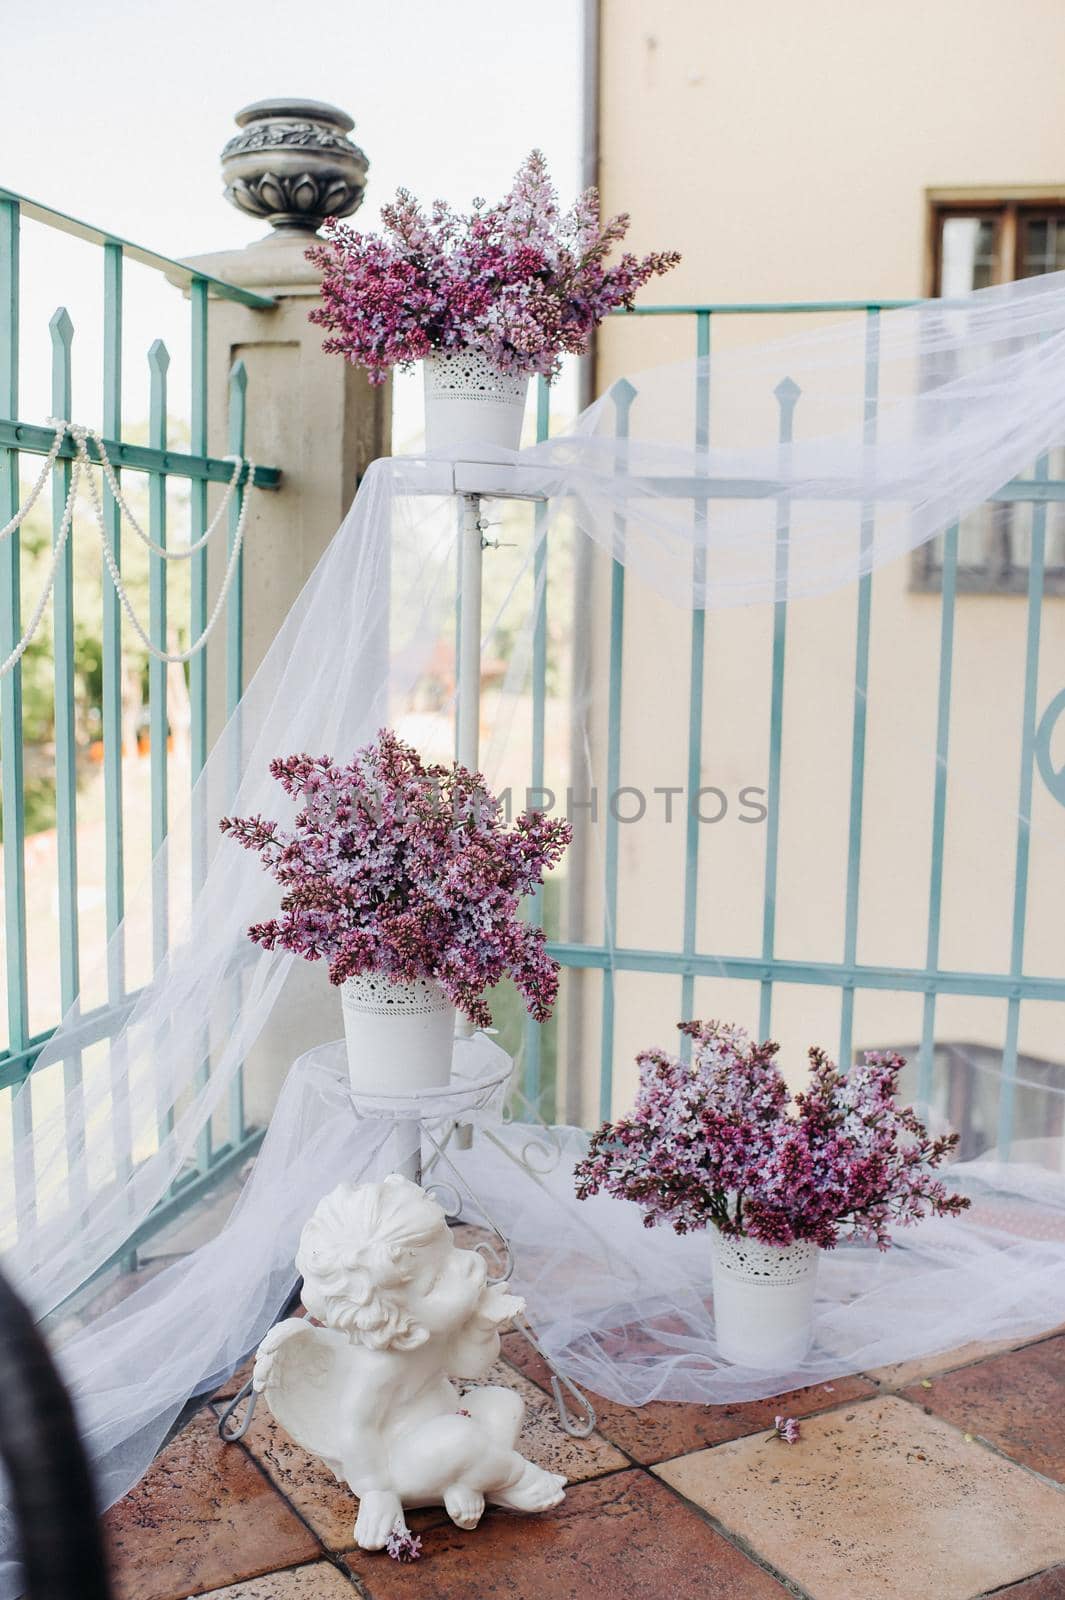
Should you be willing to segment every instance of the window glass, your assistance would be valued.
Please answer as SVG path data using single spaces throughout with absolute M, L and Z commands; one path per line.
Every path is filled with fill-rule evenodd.
M 1065 266 L 1065 217 L 1051 214 L 1043 216 L 1029 216 L 1021 218 L 1017 276 L 1021 278 L 1062 270 Z
M 1000 203 L 982 202 L 969 211 L 937 210 L 936 293 L 948 298 L 999 283 L 1065 270 L 1065 204 L 1034 207 L 1019 199 L 1004 198 Z M 958 531 L 958 579 L 963 590 L 1024 593 L 1031 550 L 1032 504 L 989 502 L 961 518 Z M 1051 593 L 1065 593 L 1065 502 L 1049 502 L 1044 515 L 1046 580 Z M 941 570 L 943 538 L 931 545 L 925 559 L 924 577 L 935 585 Z M 1065 481 L 1065 447 L 1051 451 L 1047 474 L 1054 480 Z M 1035 476 L 1034 463 L 1020 478 Z
M 964 216 L 952 215 L 943 219 L 941 235 L 939 294 L 949 297 L 986 287 L 995 281 L 997 219 L 986 216 Z

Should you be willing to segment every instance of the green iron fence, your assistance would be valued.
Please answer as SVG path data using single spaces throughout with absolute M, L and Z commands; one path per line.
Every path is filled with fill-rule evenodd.
M 117 474 L 140 474 L 147 485 L 149 535 L 159 546 L 167 546 L 167 483 L 188 486 L 191 543 L 207 528 L 208 485 L 230 483 L 233 462 L 208 455 L 208 318 L 212 296 L 267 310 L 274 300 L 204 275 L 116 236 L 0 188 L 0 525 L 14 517 L 20 506 L 19 457 L 48 455 L 54 431 L 20 420 L 20 238 L 24 219 L 98 246 L 103 269 L 102 439 Z M 29 1116 L 24 1096 L 13 1110 L 13 1091 L 31 1071 L 53 1028 L 31 1032 L 27 962 L 26 795 L 24 779 L 23 666 L 21 662 L 0 681 L 0 770 L 2 777 L 4 940 L 6 955 L 7 1047 L 0 1051 L 0 1136 L 26 1134 L 12 1125 L 12 1115 Z M 53 606 L 55 793 L 61 1014 L 72 1005 L 81 987 L 82 963 L 79 946 L 78 793 L 75 718 L 75 568 L 72 536 L 56 571 Z M 123 441 L 123 283 L 128 260 L 146 266 L 185 289 L 189 298 L 191 373 L 188 452 L 168 444 L 168 350 L 159 339 L 149 349 L 150 409 L 147 446 Z M 111 939 L 126 910 L 122 722 L 123 627 L 119 595 L 106 564 L 101 563 L 101 726 L 106 934 Z M 168 835 L 168 689 L 166 664 L 151 656 L 147 674 L 151 852 L 154 856 Z M 155 1229 L 251 1147 L 256 1136 L 244 1124 L 239 1085 L 230 1106 L 226 1143 L 215 1147 L 207 1131 L 195 1159 L 147 1226 Z M 115 1033 L 136 998 L 118 942 L 111 945 L 106 1002 L 81 1017 L 76 1043 L 84 1048 Z M 0 546 L 0 661 L 15 649 L 23 627 L 21 536 L 17 528 Z M 207 643 L 188 663 L 190 767 L 193 783 L 205 762 L 208 738 L 208 677 L 214 658 Z M 221 638 L 227 716 L 242 694 L 242 586 L 239 556 Z M 51 407 L 54 417 L 71 420 L 72 321 L 61 307 L 50 322 L 52 361 Z M 157 649 L 168 650 L 168 599 L 165 558 L 148 556 L 148 635 Z M 199 639 L 208 621 L 207 548 L 190 557 L 189 638 Z M 228 447 L 243 457 L 247 401 L 245 369 L 238 361 L 230 378 Z M 76 444 L 67 432 L 52 473 L 53 542 L 59 533 Z M 121 514 L 113 494 L 103 482 L 103 512 L 108 538 L 121 571 Z M 33 1214 L 32 1170 L 15 1163 L 18 1215 Z M 229 507 L 228 548 L 233 549 L 244 490 L 245 468 Z M 154 956 L 161 956 L 166 936 L 165 906 L 153 913 Z M 81 1067 L 76 1054 L 65 1064 L 63 1093 L 75 1092 Z M 256 468 L 256 486 L 277 488 L 278 469 Z M 129 1170 L 135 1152 L 115 1149 L 119 1170 Z
M 782 959 L 776 948 L 785 667 L 788 637 L 788 601 L 776 602 L 773 622 L 761 948 L 756 955 L 697 948 L 696 910 L 700 893 L 700 826 L 692 807 L 688 811 L 682 905 L 674 948 L 636 948 L 616 943 L 620 824 L 612 808 L 605 815 L 603 924 L 600 941 L 549 940 L 549 948 L 565 968 L 602 972 L 598 1114 L 611 1115 L 615 1048 L 615 973 L 669 974 L 678 980 L 679 1016 L 691 1019 L 697 977 L 741 979 L 759 987 L 759 1035 L 769 1037 L 775 985 L 794 984 L 834 988 L 840 995 L 839 1061 L 853 1058 L 855 997 L 864 990 L 887 990 L 923 996 L 917 1082 L 919 1098 L 929 1100 L 937 1040 L 936 1015 L 940 995 L 1003 999 L 1007 1006 L 997 1121 L 999 1148 L 1007 1151 L 1013 1130 L 1021 1005 L 1026 1001 L 1065 1001 L 1065 975 L 1045 976 L 1025 970 L 1033 780 L 1038 771 L 1052 794 L 1065 805 L 1065 779 L 1049 759 L 1050 736 L 1065 707 L 1065 690 L 1038 712 L 1040 629 L 1047 586 L 1047 506 L 1065 499 L 1065 481 L 1050 478 L 1044 457 L 1031 478 L 1006 484 L 992 500 L 1032 504 L 1031 545 L 1027 574 L 1021 754 L 1017 785 L 1010 954 L 1003 971 L 947 970 L 940 961 L 959 549 L 959 526 L 950 527 L 942 539 L 938 671 L 934 769 L 926 776 L 933 793 L 924 966 L 910 968 L 859 962 L 858 945 L 873 580 L 868 570 L 857 585 L 850 748 L 848 841 L 842 945 L 837 961 Z M 913 301 L 853 301 L 761 304 L 708 304 L 638 308 L 635 315 L 687 319 L 700 365 L 694 416 L 696 447 L 709 443 L 713 325 L 724 316 L 860 313 L 865 319 L 864 419 L 867 438 L 875 440 L 880 314 Z M 626 573 L 614 560 L 609 580 L 609 645 L 605 769 L 608 794 L 617 790 L 622 758 L 622 671 L 626 648 Z M 687 786 L 689 795 L 698 791 L 703 758 L 707 614 L 696 609 L 690 621 Z M 537 586 L 534 651 L 532 787 L 543 787 L 547 587 Z M 523 1088 L 527 1098 L 553 1115 L 557 1088 L 544 1078 L 542 1028 L 529 1021 L 525 1035 Z M 767 495 L 770 485 L 701 487 L 694 501 L 695 526 L 703 525 L 714 498 Z M 786 376 L 776 390 L 780 443 L 789 441 L 801 392 Z M 855 537 L 865 553 L 874 537 L 871 507 L 856 508 Z M 540 382 L 536 437 L 548 438 L 550 427 L 548 389 Z M 617 397 L 616 429 L 622 436 L 636 393 L 627 389 Z M 776 545 L 777 579 L 786 579 L 789 540 L 784 526 Z M 546 540 L 538 550 L 539 571 L 547 570 Z

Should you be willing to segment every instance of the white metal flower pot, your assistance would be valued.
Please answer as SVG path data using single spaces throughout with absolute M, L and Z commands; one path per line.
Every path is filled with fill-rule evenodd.
M 455 1007 L 433 980 L 421 979 L 411 983 L 395 981 L 383 974 L 369 973 L 347 979 L 341 987 L 341 994 L 350 1081 L 354 1091 L 365 1094 L 400 1095 L 449 1083 L 454 1041 Z
M 800 1364 L 812 1343 L 814 1302 L 820 1250 L 807 1240 L 783 1247 L 767 1245 L 745 1237 L 726 1236 L 713 1228 L 714 1317 L 718 1354 L 733 1364 L 771 1371 L 786 1371 Z
M 486 446 L 515 450 L 519 449 L 529 377 L 502 375 L 483 353 L 461 349 L 435 352 L 424 360 L 426 447 L 431 450 Z

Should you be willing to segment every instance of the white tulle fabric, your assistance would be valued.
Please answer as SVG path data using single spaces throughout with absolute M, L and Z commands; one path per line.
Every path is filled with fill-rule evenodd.
M 249 1078 L 295 1060 L 233 1217 L 211 1240 L 64 1343 L 61 1351 L 108 1502 L 138 1479 L 188 1396 L 209 1391 L 258 1341 L 291 1292 L 296 1235 L 319 1197 L 341 1178 L 373 1177 L 388 1126 L 359 1113 L 347 1097 L 337 1051 L 315 1049 L 340 1034 L 339 1006 L 321 970 L 249 944 L 244 930 L 274 911 L 277 888 L 251 857 L 217 836 L 223 813 L 285 815 L 285 801 L 266 770 L 272 756 L 301 750 L 343 757 L 387 722 L 414 717 L 436 653 L 455 639 L 456 489 L 544 497 L 485 638 L 509 640 L 503 691 L 486 707 L 485 773 L 508 778 L 507 737 L 528 671 L 537 540 L 554 535 L 614 557 L 680 627 L 681 613 L 829 594 L 934 537 L 1065 438 L 1065 274 L 823 329 L 641 374 L 613 387 L 560 437 L 480 464 L 433 457 L 379 460 L 367 474 L 351 509 L 216 744 L 192 797 L 190 818 L 171 827 L 193 839 L 195 893 L 172 890 L 160 925 L 166 853 L 154 863 L 155 928 L 168 947 L 116 1036 L 101 1045 L 76 1007 L 42 1054 L 34 1078 L 80 1063 L 81 1091 L 48 1116 L 15 1115 L 20 1194 L 37 1193 L 37 1212 L 23 1211 L 5 1265 L 41 1317 L 53 1312 L 119 1254 L 194 1155 L 206 1124 L 223 1114 L 238 1068 Z M 975 1203 L 963 1222 L 928 1223 L 885 1255 L 844 1247 L 821 1264 L 816 1347 L 801 1371 L 768 1379 L 715 1360 L 708 1240 L 645 1232 L 632 1209 L 612 1201 L 575 1202 L 570 1173 L 585 1136 L 560 1129 L 552 1162 L 532 1173 L 518 1158 L 535 1134 L 512 1125 L 454 1155 L 466 1180 L 515 1243 L 516 1280 L 544 1346 L 573 1379 L 617 1401 L 743 1399 L 973 1340 L 1020 1334 L 1065 1322 L 1065 1245 L 1061 1136 L 1065 1083 L 1059 1074 L 1029 1088 L 1028 1143 L 955 1169 Z M 483 1038 L 461 1047 L 489 1071 L 496 1047 Z M 9 1553 L 0 1594 L 17 1591 L 17 1569 Z M 447 758 L 430 723 L 422 753 Z M 668 681 L 657 688 L 665 707 L 678 693 Z M 128 932 L 120 930 L 107 961 L 116 962 Z M 727 497 L 701 498 L 708 480 Z

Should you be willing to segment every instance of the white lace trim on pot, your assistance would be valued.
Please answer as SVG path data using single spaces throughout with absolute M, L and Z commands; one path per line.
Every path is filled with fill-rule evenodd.
M 782 1285 L 803 1281 L 815 1269 L 819 1253 L 819 1246 L 809 1241 L 800 1241 L 784 1247 L 765 1244 L 747 1237 L 726 1235 L 714 1230 L 714 1250 L 717 1264 L 732 1277 L 751 1284 Z
M 426 391 L 430 399 L 437 396 L 495 403 L 506 401 L 524 405 L 528 379 L 524 376 L 502 374 L 482 352 L 470 350 L 435 351 L 425 359 Z
M 348 978 L 341 986 L 342 1005 L 344 1009 L 360 1013 L 381 1016 L 409 1016 L 435 1013 L 450 1008 L 451 1002 L 437 983 L 429 979 L 418 979 L 412 982 L 398 981 L 381 974 L 367 973 Z

